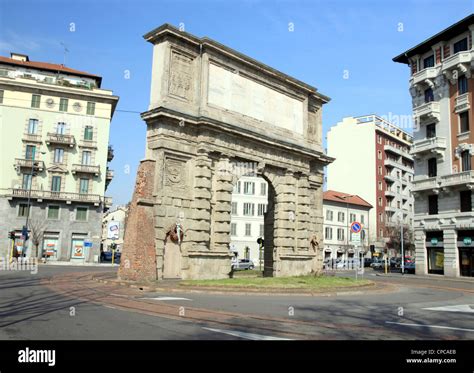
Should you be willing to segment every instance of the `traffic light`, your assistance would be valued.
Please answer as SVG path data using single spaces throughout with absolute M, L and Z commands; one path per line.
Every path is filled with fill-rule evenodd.
M 29 238 L 28 230 L 26 226 L 23 226 L 22 230 L 22 234 L 24 241 L 27 241 Z
M 260 236 L 257 240 L 257 243 L 262 246 L 264 246 L 264 239 L 261 237 Z
M 116 250 L 117 244 L 116 243 L 112 243 L 110 246 L 111 250 Z
M 15 240 L 16 236 L 15 231 L 10 231 L 9 234 L 9 239 L 14 240 Z

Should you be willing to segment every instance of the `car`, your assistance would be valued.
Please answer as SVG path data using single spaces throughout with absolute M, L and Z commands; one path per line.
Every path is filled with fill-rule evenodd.
M 101 253 L 101 262 L 111 262 L 112 260 L 112 251 L 105 251 Z M 115 252 L 114 257 L 114 263 L 120 263 L 121 253 L 119 252 Z
M 371 258 L 364 258 L 364 267 L 370 267 L 373 261 L 373 259 Z
M 371 263 L 370 267 L 374 269 L 375 270 L 379 270 L 384 268 L 385 266 L 385 261 L 381 260 L 375 260 Z
M 253 270 L 255 267 L 253 261 L 249 259 L 236 259 L 236 258 L 232 260 L 231 269 L 234 270 Z
M 415 261 L 413 260 L 409 261 L 406 261 L 404 265 L 404 269 L 403 273 L 411 273 L 415 274 Z M 402 270 L 400 266 L 400 268 L 400 273 Z

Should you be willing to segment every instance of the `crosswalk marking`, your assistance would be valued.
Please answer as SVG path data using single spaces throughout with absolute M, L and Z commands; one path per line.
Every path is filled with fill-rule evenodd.
M 241 332 L 237 331 L 225 330 L 209 328 L 204 327 L 203 329 L 219 333 L 227 334 L 233 336 L 251 340 L 289 340 L 291 339 L 276 337 L 268 336 L 251 333 Z
M 404 326 L 424 327 L 427 328 L 435 328 L 442 329 L 457 330 L 470 332 L 474 332 L 474 329 L 468 329 L 452 327 L 443 326 L 433 325 L 417 324 L 407 323 L 403 323 L 386 321 L 387 324 L 394 324 Z
M 177 297 L 169 297 L 164 296 L 160 297 L 152 297 L 154 298 L 146 297 L 140 299 L 148 299 L 162 301 L 182 300 L 188 301 L 192 301 L 192 299 Z
M 425 310 L 439 311 L 454 312 L 474 313 L 474 306 L 468 305 L 455 305 L 451 306 L 444 306 L 436 307 L 422 308 Z

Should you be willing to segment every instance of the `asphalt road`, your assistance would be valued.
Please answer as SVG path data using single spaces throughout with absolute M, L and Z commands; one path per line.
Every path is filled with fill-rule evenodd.
M 226 295 L 199 293 L 158 293 L 127 289 L 108 290 L 108 300 L 92 302 L 83 297 L 76 297 L 74 291 L 67 293 L 58 293 L 44 284 L 45 279 L 68 273 L 85 274 L 116 270 L 104 267 L 41 266 L 37 275 L 24 271 L 14 272 L 0 272 L 0 340 L 48 339 L 144 339 L 202 340 L 241 339 L 395 339 L 474 340 L 474 283 L 457 282 L 453 281 L 416 279 L 412 276 L 379 277 L 368 271 L 364 277 L 391 285 L 388 291 L 373 293 L 358 292 L 328 297 L 322 296 L 271 296 L 230 294 Z M 115 295 L 117 300 L 129 300 L 136 304 L 142 303 L 148 307 L 147 311 L 122 304 L 109 302 Z M 199 316 L 193 318 L 185 316 L 177 317 L 178 310 L 199 310 Z M 73 286 L 80 287 L 81 283 L 79 279 Z

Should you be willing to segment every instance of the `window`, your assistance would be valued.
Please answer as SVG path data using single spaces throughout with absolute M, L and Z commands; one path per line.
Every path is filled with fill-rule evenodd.
M 28 128 L 28 134 L 36 134 L 38 129 L 38 120 L 36 119 L 29 119 Z
M 350 221 L 351 223 L 356 221 L 356 214 L 352 214 L 351 212 L 350 217 Z
M 378 169 L 378 174 L 381 175 L 382 175 L 382 173 L 383 171 L 381 166 L 379 166 Z
M 468 111 L 466 111 L 459 114 L 460 130 L 461 133 L 468 132 L 469 130 L 469 122 Z
M 384 218 L 383 220 L 383 214 L 379 214 L 379 222 L 383 222 Z
M 461 94 L 467 93 L 468 89 L 468 82 L 466 76 L 463 75 L 459 77 L 458 82 L 458 95 L 463 95 Z
M 62 122 L 58 122 L 57 125 L 56 129 L 56 133 L 59 134 L 64 135 L 65 133 L 66 127 L 66 123 Z
M 365 216 L 361 214 L 360 219 L 360 223 L 364 224 L 365 220 L 364 222 L 365 219 Z
M 92 141 L 93 139 L 93 127 L 91 126 L 86 126 L 84 130 L 84 140 L 88 141 Z
M 89 189 L 89 179 L 83 178 L 81 178 L 80 181 L 79 193 L 83 194 L 87 194 Z
M 434 94 L 432 88 L 429 88 L 424 91 L 424 102 L 426 103 L 434 101 Z
M 382 198 L 379 197 L 378 200 L 378 206 L 382 206 L 383 202 L 382 203 Z
M 54 151 L 54 163 L 63 163 L 64 157 L 64 149 L 60 148 L 56 148 Z
M 42 96 L 33 94 L 32 96 L 31 107 L 34 108 L 38 108 L 40 107 L 40 103 L 41 97 Z
M 95 115 L 95 102 L 87 102 L 87 115 Z
M 87 207 L 77 207 L 76 210 L 76 220 L 79 221 L 87 221 Z
M 240 194 L 241 190 L 241 182 L 239 181 L 234 185 L 233 192 L 233 193 Z
M 331 210 L 326 210 L 326 220 L 331 221 L 333 220 L 333 211 Z
M 343 241 L 344 239 L 344 229 L 340 228 L 337 231 L 337 238 L 339 241 Z
M 344 222 L 345 218 L 345 216 L 344 212 L 338 212 L 338 222 Z
M 467 46 L 467 38 L 465 38 L 453 44 L 453 52 L 454 54 L 457 53 L 461 51 L 465 51 L 468 49 Z
M 382 182 L 379 181 L 378 184 L 378 188 L 381 192 L 383 190 L 383 186 Z
M 23 174 L 22 185 L 22 189 L 30 189 L 32 185 L 32 175 L 30 174 Z
M 258 216 L 264 216 L 264 214 L 266 211 L 266 204 L 260 204 L 259 202 L 258 207 Z
M 0 90 L 0 104 L 3 104 L 4 96 L 4 90 Z
M 461 159 L 462 167 L 462 171 L 467 171 L 471 170 L 471 156 L 469 151 L 467 150 L 461 152 Z
M 18 217 L 26 217 L 28 214 L 28 209 L 29 211 L 28 204 L 19 204 L 18 215 Z
M 259 236 L 262 237 L 264 236 L 264 225 L 262 224 L 260 224 Z
M 243 214 L 245 216 L 254 216 L 254 204 L 252 203 L 244 203 Z
M 332 228 L 328 227 L 326 227 L 325 230 L 325 239 L 330 240 L 332 240 Z
M 265 183 L 261 183 L 260 188 L 260 194 L 261 196 L 265 196 L 266 194 L 266 185 Z
M 400 201 L 397 201 L 397 208 L 400 209 L 401 208 L 401 204 Z
M 380 150 L 377 152 L 377 156 L 380 161 L 382 158 L 382 153 Z
M 47 218 L 50 219 L 55 220 L 59 220 L 59 210 L 60 210 L 59 206 L 55 206 L 51 205 L 47 207 L 49 208 L 48 209 Z
M 61 190 L 61 176 L 53 176 L 52 178 L 51 191 L 54 192 L 60 192 Z
M 251 225 L 250 223 L 246 223 L 245 226 L 245 236 L 251 236 Z
M 255 183 L 253 182 L 244 182 L 244 194 L 250 195 L 254 195 L 255 193 Z
M 428 160 L 428 177 L 436 177 L 437 175 L 437 162 L 436 158 L 431 158 L 429 159 Z
M 426 137 L 428 138 L 432 138 L 436 137 L 436 125 L 434 124 L 430 124 L 426 126 Z
M 468 191 L 461 191 L 460 194 L 460 211 L 463 212 L 468 212 L 472 211 L 472 194 L 470 190 L 466 190 Z
M 361 230 L 361 240 L 364 241 L 365 241 L 365 235 L 366 237 L 365 230 Z
M 435 67 L 434 66 L 435 62 L 434 57 L 434 55 L 431 55 L 431 56 L 424 58 L 423 63 L 423 68 Z
M 438 214 L 438 196 L 436 195 L 432 195 L 428 196 L 428 214 L 430 215 L 434 215 Z
M 400 186 L 396 186 L 398 187 L 396 189 L 398 194 L 400 194 Z
M 232 202 L 232 210 L 231 214 L 233 215 L 237 215 L 238 207 L 238 206 L 237 202 Z
M 26 159 L 33 160 L 35 159 L 36 147 L 37 146 L 31 145 L 27 145 L 26 148 L 26 155 L 25 153 Z
M 377 135 L 377 142 L 378 144 L 382 144 L 382 137 L 379 135 Z
M 231 223 L 231 235 L 233 236 L 237 235 L 236 230 L 237 232 L 237 224 L 235 223 Z
M 68 109 L 68 99 L 62 98 L 60 100 L 59 111 L 61 111 L 66 112 Z
M 91 163 L 91 151 L 83 151 L 82 156 L 82 165 L 90 165 Z

